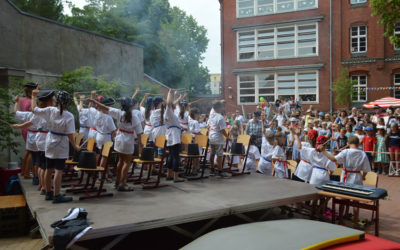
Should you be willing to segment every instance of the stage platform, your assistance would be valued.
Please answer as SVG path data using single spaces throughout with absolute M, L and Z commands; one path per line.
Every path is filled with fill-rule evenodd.
M 234 215 L 242 216 L 246 221 L 246 217 L 243 213 L 263 210 L 280 206 L 288 205 L 317 198 L 317 189 L 311 185 L 289 180 L 285 180 L 254 173 L 250 175 L 239 176 L 228 179 L 222 179 L 215 177 L 175 184 L 171 182 L 165 182 L 169 186 L 151 190 L 142 190 L 141 185 L 135 185 L 135 192 L 115 192 L 111 185 L 106 185 L 107 191 L 114 191 L 114 197 L 91 200 L 78 201 L 78 196 L 74 196 L 74 202 L 59 204 L 53 204 L 49 201 L 45 201 L 43 196 L 39 195 L 37 187 L 32 185 L 30 180 L 20 179 L 28 205 L 34 217 L 39 224 L 42 236 L 48 244 L 53 233 L 53 229 L 49 225 L 65 216 L 69 208 L 78 207 L 86 209 L 88 213 L 88 220 L 93 223 L 92 228 L 81 240 L 93 239 L 116 235 L 128 235 L 129 233 L 143 230 L 167 227 L 193 238 L 196 238 L 202 234 L 207 232 L 205 227 L 192 235 L 184 230 L 180 230 L 179 225 L 185 223 L 219 218 L 223 216 Z

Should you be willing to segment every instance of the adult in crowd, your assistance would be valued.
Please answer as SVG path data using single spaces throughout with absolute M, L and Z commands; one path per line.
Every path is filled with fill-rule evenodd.
M 263 133 L 262 128 L 262 122 L 259 118 L 261 117 L 261 113 L 257 112 L 254 112 L 253 117 L 247 124 L 245 131 L 246 134 L 251 136 L 255 136 L 256 139 L 255 144 L 260 150 L 261 147 L 262 137 Z

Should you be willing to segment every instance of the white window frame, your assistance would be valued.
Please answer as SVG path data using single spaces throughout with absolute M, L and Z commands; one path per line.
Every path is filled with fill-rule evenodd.
M 396 23 L 395 29 L 394 31 L 394 35 L 400 37 L 400 23 Z M 400 51 L 400 47 L 397 47 L 394 45 L 393 44 L 394 50 L 399 51 Z
M 300 23 L 289 25 L 276 25 L 268 27 L 259 28 L 242 30 L 236 32 L 236 52 L 238 62 L 259 61 L 264 61 L 280 59 L 297 58 L 315 57 L 319 56 L 319 22 L 303 22 L 305 23 Z M 311 25 L 315 25 L 315 54 L 299 55 L 299 27 L 304 26 L 309 26 Z M 278 29 L 287 28 L 291 28 L 294 27 L 294 56 L 278 57 Z M 273 43 L 274 49 L 273 48 L 274 54 L 273 58 L 259 58 L 259 44 L 258 40 L 259 36 L 259 32 L 267 30 L 274 30 L 274 39 Z M 241 33 L 245 33 L 247 32 L 254 32 L 254 58 L 250 59 L 240 59 L 239 40 Z
M 400 90 L 396 90 L 397 87 L 400 87 L 400 73 L 396 73 L 398 74 L 394 74 L 393 77 L 393 87 L 394 85 L 393 97 L 398 98 L 400 98 L 400 94 Z M 396 91 L 397 91 L 399 95 L 398 95 L 399 97 L 396 97 Z M 396 76 L 398 76 L 398 82 L 396 82 Z
M 351 75 L 350 77 L 352 82 L 354 81 L 353 78 L 353 77 L 357 77 L 357 84 L 352 86 L 357 89 L 357 100 L 353 100 L 353 94 L 352 92 L 351 98 L 351 102 L 356 103 L 362 102 L 361 103 L 367 102 L 368 98 L 368 93 L 366 89 L 365 91 L 365 100 L 360 100 L 360 94 L 361 88 L 367 88 L 368 84 L 368 76 L 366 75 Z M 360 84 L 360 77 L 365 77 L 365 84 Z
M 350 27 L 350 53 L 353 54 L 367 53 L 368 49 L 368 26 L 366 25 L 356 25 Z M 360 38 L 364 38 L 365 36 L 365 51 L 360 51 Z M 352 40 L 353 38 L 357 38 L 357 51 L 352 51 Z M 365 27 L 365 35 L 360 35 L 360 27 Z M 353 28 L 357 28 L 357 35 L 355 36 L 353 36 L 352 31 Z
M 315 0 L 315 5 L 311 7 L 305 8 L 299 8 L 299 2 L 303 1 L 305 0 L 293 0 L 294 6 L 293 10 L 285 11 L 278 11 L 277 8 L 277 0 L 273 0 L 273 5 L 272 3 L 273 8 L 273 12 L 271 13 L 263 13 L 259 14 L 258 9 L 259 5 L 258 4 L 258 0 L 252 0 L 253 2 L 253 15 L 243 16 L 239 16 L 239 0 L 236 0 L 236 16 L 238 19 L 243 18 L 253 17 L 256 16 L 260 16 L 284 13 L 300 11 L 315 9 L 317 9 L 319 5 L 319 0 Z M 290 1 L 292 1 L 291 0 L 287 0 Z M 265 5 L 260 5 L 263 6 Z
M 350 4 L 355 5 L 353 4 L 358 4 L 365 3 L 368 1 L 366 0 L 350 0 Z
M 237 74 L 237 105 L 257 105 L 260 96 L 273 96 L 269 94 L 259 94 L 259 80 L 258 75 L 263 74 L 274 74 L 274 102 L 279 98 L 278 89 L 278 75 L 284 73 L 290 73 L 295 74 L 295 99 L 297 100 L 299 96 L 299 79 L 298 75 L 302 73 L 316 73 L 316 93 L 308 93 L 311 95 L 316 95 L 316 101 L 312 101 L 308 102 L 303 100 L 302 103 L 305 104 L 319 104 L 319 70 L 301 70 L 303 71 L 273 72 L 262 72 L 250 74 Z M 248 94 L 240 95 L 240 77 L 245 76 L 250 76 L 254 77 L 254 86 L 255 92 L 254 96 L 255 102 L 240 102 L 240 97 L 252 96 L 254 95 Z M 308 95 L 304 93 L 300 95 Z

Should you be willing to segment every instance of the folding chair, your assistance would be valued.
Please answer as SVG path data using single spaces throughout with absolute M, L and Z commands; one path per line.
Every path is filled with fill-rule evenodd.
M 200 154 L 196 155 L 188 155 L 188 153 L 186 152 L 180 154 L 180 157 L 187 159 L 187 161 L 185 175 L 189 175 L 191 172 L 193 163 L 193 159 L 197 159 L 204 158 L 205 156 L 205 154 L 201 152 Z M 207 147 L 207 145 L 208 137 L 204 135 L 200 134 L 201 135 L 196 135 L 195 139 L 195 143 L 202 149 Z
M 229 152 L 225 152 L 223 155 L 222 165 L 224 166 L 225 158 L 227 156 L 231 157 L 230 158 L 230 162 L 228 164 L 229 168 L 224 170 L 230 173 L 234 176 L 237 175 L 250 174 L 250 172 L 245 172 L 247 160 L 250 147 L 250 135 L 239 135 L 237 139 L 237 143 L 242 143 L 244 148 L 245 147 L 247 146 L 247 149 L 245 153 L 243 154 L 233 154 Z M 243 165 L 242 170 L 241 172 L 231 170 L 232 167 L 233 159 L 234 156 L 244 157 L 244 161 Z M 228 147 L 226 147 L 226 150 L 228 150 Z
M 155 140 L 154 147 L 157 148 L 161 148 L 163 149 L 163 153 L 160 158 L 156 158 L 152 161 L 144 161 L 139 158 L 138 159 L 134 159 L 134 163 L 142 165 L 139 176 L 138 175 L 135 181 L 135 184 L 141 184 L 143 189 L 150 189 L 165 186 L 167 185 L 160 185 L 160 181 L 162 173 L 163 166 L 165 158 L 166 152 L 165 147 L 166 149 L 166 136 L 157 136 Z M 159 166 L 157 178 L 154 180 L 151 179 L 152 168 L 158 165 Z M 148 172 L 146 180 L 142 180 L 144 166 L 148 165 L 147 166 Z
M 208 136 L 208 129 L 207 128 L 203 128 L 200 130 L 200 134 L 207 136 Z
M 127 182 L 131 182 L 135 181 L 136 177 L 138 177 L 139 176 L 134 176 L 135 166 L 136 168 L 136 162 L 133 160 L 140 158 L 143 146 L 145 147 L 147 144 L 149 136 L 149 134 L 140 134 L 139 137 L 139 147 L 138 152 L 139 152 L 138 156 L 134 156 L 132 160 L 133 165 L 132 166 L 131 171 L 128 175 Z
M 107 191 L 103 188 L 109 164 L 109 160 L 111 155 L 113 143 L 111 142 L 105 142 L 102 148 L 101 155 L 106 158 L 106 163 L 104 168 L 99 166 L 94 169 L 88 168 L 81 168 L 77 166 L 73 167 L 77 171 L 83 171 L 87 173 L 86 184 L 82 188 L 78 188 L 68 189 L 67 192 L 72 192 L 75 194 L 80 193 L 84 193 L 84 196 L 79 197 L 79 200 L 107 197 L 113 196 L 113 193 L 103 193 Z M 95 188 L 97 179 L 98 181 L 98 176 L 99 172 L 101 175 L 100 184 Z M 98 166 L 101 160 L 101 156 L 98 160 Z M 90 180 L 92 177 L 92 182 L 90 185 Z M 96 193 L 93 195 L 90 193 Z
M 390 161 L 389 167 L 388 176 L 394 176 L 400 172 L 400 168 L 399 171 L 396 171 L 396 164 L 400 163 L 395 161 Z
M 363 185 L 367 186 L 378 187 L 378 180 L 379 178 L 377 173 L 373 172 L 368 172 L 364 181 L 363 180 Z M 375 213 L 375 211 L 372 211 L 371 221 L 375 220 L 374 219 Z M 376 204 L 373 205 L 377 205 L 376 202 L 378 201 L 373 202 Z

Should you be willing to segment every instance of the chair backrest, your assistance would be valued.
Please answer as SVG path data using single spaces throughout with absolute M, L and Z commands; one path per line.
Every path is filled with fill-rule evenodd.
M 165 145 L 166 140 L 166 136 L 157 136 L 155 140 L 154 146 L 159 148 L 163 148 L 164 150 L 166 143 Z
M 297 167 L 297 162 L 293 160 L 287 160 L 289 166 L 292 166 L 295 170 Z
M 103 144 L 103 146 L 101 154 L 104 157 L 109 157 L 111 151 L 112 145 L 113 147 L 113 142 L 107 142 Z
M 338 168 L 334 170 L 331 174 L 332 175 L 334 175 L 341 176 L 343 169 L 344 168 Z
M 198 147 L 205 147 L 207 146 L 207 142 L 208 138 L 206 135 L 196 135 L 194 142 L 200 146 Z
M 288 164 L 288 168 L 290 171 L 290 179 L 292 179 L 292 177 L 296 170 L 296 167 L 292 165 Z
M 192 143 L 192 134 L 182 134 L 181 137 L 181 144 L 187 145 L 191 143 Z
M 80 145 L 84 136 L 85 135 L 77 133 L 75 134 L 74 135 L 74 140 L 75 144 Z
M 144 147 L 148 144 L 147 143 L 149 137 L 149 134 L 141 134 L 140 137 L 140 142 Z
M 95 138 L 92 138 L 88 139 L 86 150 L 87 149 L 89 151 L 93 152 L 95 143 Z
M 237 138 L 237 143 L 242 143 L 244 147 L 245 146 L 248 146 L 250 143 L 250 135 L 239 135 Z
M 206 128 L 202 128 L 200 131 L 201 134 L 207 136 L 208 136 L 208 129 Z
M 364 181 L 363 180 L 363 185 L 377 187 L 378 185 L 378 177 L 377 173 L 372 172 L 368 172 Z
M 229 129 L 227 128 L 225 129 L 224 129 L 226 134 L 229 136 Z M 226 139 L 227 139 L 225 135 L 224 137 Z

